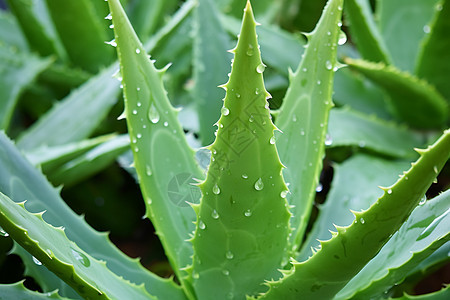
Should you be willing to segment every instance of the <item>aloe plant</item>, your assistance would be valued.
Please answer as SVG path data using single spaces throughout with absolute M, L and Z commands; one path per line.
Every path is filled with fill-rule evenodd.
M 17 82 L 0 81 L 3 109 L 0 114 L 0 208 L 1 241 L 15 241 L 10 253 L 18 255 L 40 290 L 35 291 L 22 281 L 0 284 L 0 299 L 291 299 L 446 299 L 450 293 L 448 286 L 419 296 L 410 296 L 417 281 L 448 262 L 450 210 L 445 166 L 450 154 L 450 139 L 447 85 L 449 60 L 443 59 L 437 69 L 435 56 L 446 56 L 449 1 L 416 1 L 412 3 L 377 1 L 377 20 L 367 0 L 328 0 L 314 30 L 305 34 L 306 40 L 272 24 L 285 14 L 284 25 L 295 24 L 295 12 L 285 13 L 297 3 L 261 1 L 252 4 L 248 1 L 187 0 L 165 24 L 160 16 L 173 11 L 177 1 L 69 1 L 66 6 L 54 0 L 41 1 L 9 1 L 11 11 L 0 14 L 0 21 L 16 36 L 0 29 L 0 53 L 6 60 L 2 71 Z M 151 221 L 173 271 L 172 278 L 162 278 L 119 250 L 106 235 L 95 230 L 62 200 L 57 184 L 73 190 L 116 160 L 138 181 L 145 206 L 145 217 Z M 16 128 L 20 112 L 14 108 L 31 95 L 46 99 L 60 93 L 66 96 L 55 107 L 28 109 L 28 114 L 40 116 L 30 128 Z M 117 114 L 119 93 L 124 94 L 124 110 L 118 119 L 126 119 L 127 134 L 114 134 L 106 116 Z M 396 45 L 394 37 L 410 26 L 414 32 L 407 46 Z M 425 15 L 394 27 L 399 18 L 392 11 L 416 15 L 419 8 Z M 342 24 L 342 12 L 350 23 L 345 29 L 355 42 L 349 46 Z M 237 5 L 245 6 L 241 26 L 235 18 Z M 152 21 L 144 20 L 143 8 L 151 9 Z M 68 20 L 84 20 L 72 28 L 66 28 Z M 239 36 L 235 47 L 227 52 L 233 42 L 228 34 Z M 118 62 L 114 62 L 112 50 L 103 41 L 117 49 Z M 266 23 L 257 27 L 254 14 Z M 299 16 L 309 13 L 304 4 Z M 129 220 L 122 215 L 120 221 L 122 226 Z M 119 205 L 124 215 L 127 202 Z M 173 66 L 161 67 L 172 59 Z M 193 26 L 193 35 L 186 34 Z

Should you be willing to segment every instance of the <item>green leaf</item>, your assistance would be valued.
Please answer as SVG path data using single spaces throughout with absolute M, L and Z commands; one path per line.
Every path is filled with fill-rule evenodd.
M 302 60 L 295 73 L 290 76 L 290 85 L 276 120 L 276 124 L 283 134 L 277 135 L 277 146 L 281 160 L 286 167 L 283 173 L 291 191 L 287 196 L 290 205 L 293 205 L 292 212 L 291 225 L 294 229 L 291 239 L 294 249 L 299 246 L 305 231 L 312 206 L 321 169 L 324 152 L 329 111 L 333 105 L 331 97 L 332 93 L 334 71 L 337 70 L 336 54 L 338 38 L 340 30 L 340 21 L 343 1 L 339 0 L 331 0 L 327 5 L 317 26 L 313 32 L 307 35 L 309 42 Z
M 217 87 L 227 81 L 226 75 L 228 71 L 231 57 L 227 50 L 230 49 L 230 42 L 226 33 L 218 19 L 218 12 L 213 1 L 209 0 L 200 0 L 195 12 L 193 25 L 195 29 L 194 38 L 193 73 L 194 86 L 192 90 L 193 94 L 192 96 L 196 104 L 199 113 L 200 137 L 203 145 L 210 145 L 214 140 L 215 125 L 220 115 L 220 109 L 222 105 L 222 100 L 225 94 L 223 90 Z
M 376 25 L 370 5 L 369 0 L 347 0 L 345 3 L 345 10 L 347 19 L 350 23 L 350 30 L 352 34 L 352 37 L 359 51 L 364 59 L 375 62 L 382 62 L 389 65 L 391 59 L 383 39 Z
M 9 284 L 0 284 L 0 299 L 18 299 L 25 300 L 54 299 L 69 300 L 69 298 L 59 296 L 57 291 L 49 293 L 45 293 L 45 294 L 29 290 L 23 285 L 23 281 L 15 283 Z
M 104 42 L 110 39 L 107 30 L 106 23 L 100 13 L 95 10 L 95 6 L 91 0 L 68 0 L 64 1 L 54 0 L 46 0 L 47 6 L 60 39 L 66 50 L 70 60 L 73 64 L 93 73 L 97 72 L 100 68 L 107 65 L 112 62 L 114 50 Z
M 109 1 L 116 37 L 118 54 L 123 78 L 125 105 L 125 113 L 133 151 L 135 164 L 147 210 L 145 215 L 150 218 L 165 249 L 166 254 L 174 269 L 175 273 L 183 283 L 180 268 L 184 267 L 191 261 L 192 247 L 190 243 L 186 241 L 194 228 L 195 212 L 183 201 L 179 202 L 179 188 L 178 181 L 181 177 L 186 178 L 203 178 L 202 172 L 198 167 L 194 157 L 194 153 L 188 145 L 183 131 L 177 119 L 177 112 L 171 105 L 164 89 L 161 77 L 163 72 L 156 69 L 153 62 L 146 55 L 143 47 L 132 28 L 118 0 Z M 194 194 L 184 200 L 195 202 L 199 200 L 199 195 Z
M 375 157 L 360 153 L 353 156 L 342 163 L 333 166 L 333 179 L 330 191 L 324 204 L 319 207 L 319 215 L 302 246 L 300 253 L 295 257 L 299 261 L 306 261 L 314 252 L 314 248 L 320 247 L 320 241 L 327 240 L 331 237 L 330 231 L 335 230 L 335 225 L 342 226 L 348 225 L 354 220 L 354 216 L 350 210 L 360 211 L 369 208 L 384 192 L 377 186 L 386 186 L 398 179 L 397 175 L 409 167 L 409 161 L 401 160 L 392 161 Z
M 27 42 L 16 20 L 13 16 L 11 12 L 3 11 L 3 9 L 0 13 L 0 41 L 5 44 L 14 47 L 23 51 L 29 51 L 28 47 Z
M 43 213 L 31 214 L 25 208 L 24 203 L 20 204 L 16 203 L 0 192 L 0 226 L 9 233 L 11 237 L 35 257 L 39 263 L 43 264 L 76 290 L 83 298 L 96 299 L 156 299 L 148 294 L 143 285 L 137 286 L 119 277 L 106 268 L 106 263 L 95 259 L 81 249 L 74 243 L 68 239 L 63 229 L 54 227 L 45 222 L 42 217 Z
M 348 146 L 354 146 L 372 150 L 379 153 L 394 157 L 416 158 L 416 153 L 411 149 L 423 145 L 423 138 L 417 134 L 392 122 L 385 121 L 374 116 L 371 116 L 346 108 L 340 109 L 332 109 L 330 114 L 327 139 L 325 143 L 331 147 Z
M 422 261 L 445 243 L 450 240 L 450 233 L 447 231 L 450 226 L 450 190 L 437 197 L 423 203 L 416 208 L 408 219 L 399 230 L 380 251 L 375 258 L 370 261 L 338 294 L 335 299 L 368 299 L 382 294 L 396 284 L 400 284 L 410 271 Z
M 50 181 L 55 185 L 63 184 L 67 187 L 75 184 L 97 173 L 114 162 L 117 157 L 128 149 L 130 145 L 129 135 L 122 135 L 106 141 L 76 158 L 67 162 L 51 172 L 47 175 Z
M 0 66 L 0 75 L 2 79 L 0 82 L 0 129 L 7 129 L 9 125 L 16 104 L 20 95 L 36 78 L 39 74 L 51 64 L 51 59 L 42 59 L 33 54 L 21 52 L 13 47 L 0 44 L 0 61 L 2 62 Z
M 118 66 L 114 64 L 103 71 L 72 92 L 59 103 L 50 110 L 28 129 L 18 138 L 17 146 L 22 149 L 29 151 L 44 146 L 55 146 L 78 141 L 87 138 L 97 127 L 107 114 L 112 106 L 116 103 L 120 84 L 118 80 L 112 77 L 117 70 Z
M 383 189 L 384 193 L 370 208 L 362 212 L 354 212 L 356 219 L 352 224 L 346 227 L 336 226 L 337 231 L 330 240 L 321 242 L 321 249 L 305 262 L 293 263 L 294 268 L 285 273 L 284 279 L 270 284 L 270 289 L 261 299 L 283 299 L 289 297 L 303 297 L 309 299 L 331 299 L 375 256 L 390 238 L 402 225 L 419 202 L 450 156 L 450 130 L 447 130 L 436 143 L 424 150 L 417 150 L 421 156 L 412 166 L 396 183 L 389 187 Z
M 439 0 L 377 0 L 377 13 L 379 29 L 391 56 L 393 65 L 402 70 L 406 71 L 413 72 L 417 56 L 420 49 L 420 42 L 426 36 L 425 31 L 429 30 L 428 24 L 434 13 L 434 7 Z
M 365 76 L 385 89 L 390 96 L 389 103 L 394 113 L 402 120 L 406 122 L 413 127 L 426 129 L 442 127 L 446 121 L 448 116 L 448 110 L 446 101 L 435 89 L 435 88 L 426 82 L 405 72 L 400 71 L 392 66 L 387 66 L 381 63 L 375 63 L 347 58 L 345 61 L 350 67 L 365 75 Z
M 116 246 L 111 243 L 105 233 L 99 233 L 91 228 L 82 218 L 74 213 L 60 197 L 58 191 L 51 186 L 42 174 L 38 171 L 24 158 L 3 133 L 0 133 L 0 175 L 0 191 L 16 202 L 21 202 L 27 200 L 27 206 L 30 211 L 37 212 L 46 210 L 45 221 L 55 226 L 63 226 L 68 237 L 85 251 L 97 259 L 106 261 L 109 269 L 136 284 L 144 283 L 149 293 L 162 299 L 185 299 L 184 293 L 172 281 L 163 279 L 151 273 L 140 265 L 136 259 L 131 259 L 118 250 Z
M 199 184 L 202 191 L 202 198 L 199 205 L 193 205 L 197 213 L 196 230 L 192 242 L 194 249 L 193 266 L 189 269 L 196 295 L 200 299 L 207 299 L 214 295 L 217 299 L 236 298 L 241 299 L 247 294 L 253 294 L 263 290 L 262 282 L 277 275 L 276 269 L 282 266 L 288 241 L 290 215 L 287 206 L 286 198 L 287 189 L 281 174 L 282 167 L 277 154 L 273 132 L 276 128 L 271 121 L 267 99 L 271 95 L 265 90 L 262 74 L 264 70 L 256 37 L 255 22 L 250 4 L 248 1 L 244 13 L 242 27 L 236 48 L 231 51 L 235 54 L 229 80 L 223 87 L 227 91 L 218 125 L 217 139 L 208 148 L 212 151 L 211 161 L 205 181 Z
M 423 295 L 413 296 L 408 295 L 406 294 L 401 297 L 395 298 L 391 298 L 389 299 L 396 300 L 445 300 L 449 298 L 450 296 L 450 287 L 448 284 L 447 286 L 443 288 L 439 291 Z
M 417 62 L 416 73 L 418 77 L 423 78 L 435 86 L 438 91 L 447 99 L 447 102 L 450 101 L 450 88 L 448 84 L 449 80 L 450 66 L 450 54 L 448 50 L 450 47 L 450 40 L 448 37 L 448 33 L 450 29 L 450 1 L 442 1 L 435 7 L 437 8 L 436 15 L 431 25 L 427 30 L 431 30 L 425 39 Z

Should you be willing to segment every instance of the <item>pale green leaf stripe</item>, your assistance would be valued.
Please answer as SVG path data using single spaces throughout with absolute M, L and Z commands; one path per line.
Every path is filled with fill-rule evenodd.
M 258 293 L 264 290 L 263 282 L 278 275 L 277 271 L 287 259 L 285 250 L 288 246 L 289 224 L 290 215 L 286 199 L 287 188 L 280 173 L 283 167 L 277 154 L 273 132 L 275 128 L 270 118 L 267 100 L 270 96 L 264 86 L 262 73 L 265 67 L 262 62 L 257 40 L 254 17 L 249 0 L 244 11 L 243 23 L 236 48 L 231 51 L 235 54 L 229 81 L 223 86 L 227 91 L 218 125 L 217 138 L 209 148 L 212 154 L 206 180 L 199 184 L 202 191 L 201 203 L 195 207 L 197 214 L 196 230 L 192 241 L 194 252 L 191 279 L 198 299 L 210 299 L 212 294 L 216 299 L 244 299 L 245 295 Z
M 329 120 L 328 135 L 325 144 L 330 147 L 349 146 L 354 146 L 372 150 L 376 152 L 394 157 L 399 157 L 414 158 L 418 155 L 413 150 L 414 147 L 422 146 L 424 139 L 419 135 L 409 130 L 405 126 L 401 127 L 395 123 L 379 119 L 375 115 L 370 116 L 347 108 L 331 109 Z
M 125 112 L 135 164 L 146 206 L 146 216 L 150 218 L 165 249 L 168 258 L 176 274 L 184 285 L 183 275 L 180 269 L 184 267 L 191 262 L 192 246 L 187 240 L 194 229 L 195 214 L 191 207 L 184 201 L 179 204 L 179 187 L 176 183 L 180 177 L 191 177 L 202 178 L 203 174 L 195 161 L 194 152 L 188 145 L 183 131 L 177 118 L 177 111 L 171 106 L 162 82 L 163 71 L 159 71 L 154 67 L 154 62 L 149 60 L 142 45 L 132 28 L 118 0 L 109 1 L 116 37 L 117 47 L 123 79 L 125 106 Z M 191 194 L 185 200 L 192 202 L 198 202 L 200 195 Z
M 285 273 L 284 279 L 270 284 L 270 289 L 261 299 L 291 299 L 302 297 L 309 299 L 331 299 L 375 256 L 407 219 L 416 206 L 420 203 L 421 199 L 447 161 L 450 155 L 450 130 L 446 130 L 439 140 L 425 150 L 417 150 L 421 156 L 412 166 L 396 183 L 383 189 L 384 193 L 370 208 L 362 212 L 355 212 L 355 221 L 347 227 L 336 227 L 337 231 L 330 240 L 321 242 L 321 248 L 310 258 L 304 262 L 293 263 L 294 268 Z M 434 229 L 430 227 L 425 234 Z
M 450 102 L 450 87 L 449 83 L 450 65 L 450 40 L 448 33 L 450 30 L 450 1 L 446 0 L 442 0 L 436 6 L 436 11 L 434 19 L 425 29 L 430 31 L 422 45 L 421 51 L 418 58 L 416 69 L 416 73 L 418 77 L 422 78 L 435 85 L 436 89 L 446 98 L 447 102 Z
M 231 58 L 231 54 L 227 52 L 231 47 L 229 39 L 218 18 L 218 12 L 214 2 L 210 0 L 200 0 L 195 11 L 193 25 L 196 31 L 194 35 L 193 56 L 193 74 L 194 86 L 192 90 L 192 97 L 196 105 L 199 117 L 200 132 L 199 132 L 202 145 L 210 145 L 214 140 L 215 124 L 219 118 L 223 99 L 225 95 L 224 91 L 217 86 L 226 83 Z
M 331 238 L 330 231 L 336 230 L 334 225 L 343 226 L 350 224 L 355 218 L 350 210 L 358 211 L 367 209 L 371 205 L 384 193 L 378 186 L 386 186 L 395 181 L 400 173 L 409 167 L 410 162 L 405 160 L 398 160 L 394 161 L 375 157 L 360 153 L 353 156 L 342 163 L 333 166 L 334 173 L 331 188 L 324 204 L 319 206 L 319 215 L 307 237 L 303 243 L 300 253 L 295 257 L 299 261 L 304 261 L 315 252 L 312 249 L 320 246 L 320 240 L 327 240 Z
M 23 280 L 19 282 L 10 284 L 0 284 L 0 299 L 5 300 L 10 299 L 33 300 L 57 299 L 64 300 L 71 300 L 68 298 L 60 296 L 57 291 L 55 291 L 48 293 L 41 293 L 27 289 L 23 284 Z
M 102 143 L 82 154 L 76 158 L 63 164 L 58 168 L 47 174 L 47 176 L 54 185 L 58 185 L 62 184 L 67 187 L 75 184 L 86 178 L 95 174 L 102 170 L 113 162 L 114 162 L 117 157 L 124 152 L 129 149 L 130 144 L 129 135 L 121 135 Z
M 21 135 L 18 139 L 17 146 L 21 149 L 29 151 L 44 146 L 53 146 L 62 145 L 71 142 L 79 141 L 89 136 L 97 127 L 104 118 L 110 109 L 117 101 L 120 83 L 113 75 L 118 70 L 118 65 L 114 64 L 103 71 L 72 92 L 65 98 L 61 102 L 57 104 Z
M 352 38 L 363 58 L 370 61 L 378 62 L 382 62 L 386 64 L 390 63 L 390 59 L 387 48 L 375 22 L 371 9 L 370 4 L 368 0 L 345 0 L 345 8 L 346 16 L 350 23 L 350 31 L 352 34 Z
M 416 208 L 408 219 L 374 258 L 339 292 L 335 299 L 352 299 L 359 300 L 370 299 L 387 291 L 396 284 L 400 284 L 412 269 L 444 244 L 450 240 L 450 234 L 447 229 L 450 228 L 450 190 L 433 199 L 431 199 Z
M 430 31 L 429 23 L 435 12 L 435 5 L 442 0 L 377 0 L 376 13 L 379 30 L 384 40 L 392 59 L 391 63 L 403 71 L 408 71 L 413 74 L 418 55 L 421 48 L 421 43 L 426 35 L 425 31 Z
M 62 229 L 51 226 L 42 219 L 42 213 L 32 214 L 25 209 L 24 204 L 17 204 L 0 192 L 0 226 L 17 242 L 29 252 L 40 262 L 71 286 L 84 298 L 95 299 L 156 299 L 148 294 L 143 285 L 137 286 L 117 276 L 106 267 L 106 263 L 95 259 L 81 249 L 74 243 L 69 240 Z
M 4 45 L 0 45 L 0 59 L 1 63 L 0 72 L 0 76 L 2 79 L 0 82 L 0 129 L 7 129 L 9 125 L 16 104 L 20 95 L 36 78 L 39 74 L 51 64 L 52 60 L 51 58 L 42 59 L 31 53 L 20 52 L 20 51 L 12 47 Z
M 329 111 L 333 105 L 332 100 L 333 77 L 337 64 L 336 57 L 343 0 L 330 0 L 324 10 L 322 16 L 313 32 L 307 35 L 309 41 L 302 60 L 295 73 L 291 75 L 290 84 L 282 105 L 276 118 L 276 125 L 283 132 L 277 135 L 277 148 L 280 154 L 281 162 L 287 167 L 282 171 L 290 191 L 287 198 L 292 208 L 291 226 L 294 230 L 290 239 L 294 251 L 299 246 L 304 234 L 312 206 L 315 194 L 315 190 L 322 167 Z
M 52 187 L 41 173 L 37 170 L 21 155 L 19 151 L 4 134 L 0 132 L 0 191 L 16 202 L 27 201 L 27 208 L 34 213 L 46 210 L 45 221 L 55 226 L 65 226 L 67 236 L 85 251 L 97 259 L 106 261 L 108 268 L 117 274 L 137 284 L 144 283 L 149 293 L 162 299 L 185 299 L 184 293 L 172 281 L 160 278 L 142 267 L 136 259 L 131 259 L 118 250 L 109 240 L 106 233 L 99 233 L 94 230 L 85 222 L 83 218 L 75 214 L 60 197 L 57 190 Z
M 407 122 L 410 126 L 427 129 L 443 127 L 448 117 L 448 106 L 445 100 L 436 90 L 436 89 L 425 81 L 414 76 L 406 72 L 402 72 L 393 66 L 387 66 L 381 63 L 373 63 L 363 60 L 346 58 L 344 61 L 353 69 L 361 73 L 384 89 L 390 97 L 388 98 L 391 109 L 396 116 L 401 120 Z

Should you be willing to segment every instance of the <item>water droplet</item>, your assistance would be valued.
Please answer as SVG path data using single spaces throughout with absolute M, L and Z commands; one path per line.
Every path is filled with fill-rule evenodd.
M 223 268 L 222 273 L 226 276 L 228 276 L 230 273 L 228 270 L 224 269 Z
M 434 165 L 433 170 L 436 174 L 438 174 L 438 170 L 437 166 L 435 166 Z
M 221 192 L 219 187 L 216 183 L 213 187 L 212 192 L 213 190 L 213 193 L 217 195 L 221 193 L 219 192 Z
M 275 138 L 276 137 L 272 136 L 269 141 L 269 143 L 273 145 L 274 143 L 275 145 Z
M 138 133 L 136 137 L 139 139 L 142 138 L 142 134 L 140 133 Z
M 329 32 L 328 30 L 327 35 L 330 36 L 331 34 L 330 30 Z
M 218 212 L 214 209 L 212 213 L 211 214 L 212 218 L 214 219 L 218 219 L 219 217 L 219 216 Z
M 226 116 L 229 115 L 230 112 L 228 108 L 224 107 L 222 107 L 221 110 L 222 115 Z
M 338 45 L 344 45 L 347 41 L 347 37 L 345 33 L 341 30 L 339 34 L 338 41 Z
M 244 179 L 248 179 L 248 175 L 246 174 L 242 174 L 242 178 Z
M 71 247 L 72 254 L 76 261 L 82 264 L 83 266 L 88 267 L 90 266 L 90 262 L 87 256 L 81 252 L 72 248 Z
M 104 19 L 108 20 L 112 20 L 112 16 L 110 12 Z
M 7 237 L 10 235 L 1 227 L 0 228 L 0 236 Z
M 149 109 L 148 113 L 148 117 L 150 121 L 154 124 L 158 123 L 159 119 L 160 121 L 160 116 L 156 108 L 153 103 L 152 103 Z
M 117 43 L 116 43 L 115 39 L 112 40 L 108 42 L 105 42 L 105 43 L 114 47 L 117 47 Z
M 321 85 L 321 81 L 319 80 L 317 80 L 317 85 Z
M 249 209 L 245 211 L 244 214 L 246 217 L 250 217 L 252 214 L 251 210 Z
M 138 54 L 142 51 L 138 48 L 137 47 L 135 51 L 136 53 L 137 54 Z
M 305 132 L 302 128 L 300 133 L 303 137 L 305 134 Z
M 324 144 L 325 142 L 325 146 L 331 146 L 333 142 L 333 141 L 330 135 L 328 134 L 326 134 L 325 140 Z
M 151 176 L 152 174 L 152 173 L 151 169 L 149 165 L 146 165 L 146 174 L 147 176 Z
M 319 183 L 316 188 L 317 189 L 315 189 L 317 193 L 322 192 L 323 188 L 323 185 L 320 183 Z
M 248 56 L 252 56 L 254 54 L 254 50 L 253 45 L 249 44 L 247 49 L 246 53 Z
M 242 96 L 238 93 L 234 94 L 236 95 L 236 98 L 240 98 Z
M 362 224 L 366 223 L 364 222 L 366 221 L 362 218 L 360 218 L 361 225 Z
M 280 193 L 280 197 L 282 198 L 286 198 L 288 193 L 288 190 L 284 190 Z
M 260 92 L 259 88 L 256 88 L 255 90 L 255 94 L 258 95 Z
M 111 29 L 115 28 L 114 27 L 114 24 L 112 24 L 108 27 Z
M 424 205 L 426 203 L 427 199 L 426 195 L 424 195 L 421 199 L 419 203 L 419 205 Z
M 429 25 L 425 25 L 423 28 L 424 33 L 426 33 L 427 34 L 431 32 L 431 29 Z
M 38 259 L 33 256 L 32 259 L 35 264 L 39 266 L 43 265 L 42 264 L 42 262 L 38 260 Z
M 331 70 L 333 67 L 332 63 L 328 60 L 325 62 L 325 66 L 327 70 Z
M 132 111 L 133 115 L 137 115 L 137 113 L 138 113 L 136 109 L 135 109 Z
M 234 258 L 234 254 L 229 250 L 227 251 L 225 257 L 226 255 L 226 258 L 230 260 Z
M 203 230 L 206 228 L 206 225 L 201 219 L 198 224 L 199 228 Z
M 198 279 L 199 278 L 199 274 L 197 272 L 193 272 L 193 277 L 194 279 Z
M 292 118 L 293 123 L 294 122 L 297 122 L 297 116 L 294 114 Z
M 366 142 L 364 141 L 360 141 L 358 144 L 358 145 L 360 148 L 364 148 L 366 146 Z
M 264 184 L 261 178 L 260 178 L 255 182 L 254 187 L 255 189 L 259 191 L 263 189 L 264 188 Z
M 257 73 L 261 73 L 260 74 L 264 72 L 266 66 L 263 64 L 259 64 L 256 68 Z
M 388 189 L 387 192 L 389 195 L 392 194 L 392 189 Z

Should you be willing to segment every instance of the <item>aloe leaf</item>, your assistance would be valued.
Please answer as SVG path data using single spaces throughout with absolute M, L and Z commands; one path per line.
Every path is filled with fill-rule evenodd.
M 398 126 L 395 122 L 390 122 L 352 110 L 348 108 L 334 109 L 330 112 L 327 141 L 325 141 L 326 145 L 333 147 L 346 146 L 354 146 L 371 150 L 376 152 L 394 157 L 415 158 L 417 154 L 411 149 L 423 145 L 423 138 L 405 127 Z
M 413 73 L 416 60 L 420 47 L 420 43 L 426 35 L 425 31 L 429 30 L 428 24 L 433 16 L 435 5 L 441 0 L 398 0 L 394 1 L 390 0 L 377 0 L 377 18 L 380 32 L 383 38 L 391 56 L 393 64 L 400 69 L 406 71 Z
M 378 62 L 382 62 L 389 65 L 391 59 L 383 39 L 376 25 L 370 5 L 369 0 L 347 0 L 345 3 L 345 8 L 346 16 L 350 23 L 350 30 L 352 34 L 352 38 L 363 58 L 370 61 Z
M 218 19 L 218 12 L 213 1 L 209 0 L 200 0 L 195 12 L 193 25 L 195 29 L 194 38 L 193 73 L 194 86 L 192 90 L 193 92 L 193 98 L 196 103 L 199 114 L 200 136 L 203 145 L 210 145 L 214 140 L 215 123 L 218 119 L 220 115 L 220 109 L 222 105 L 222 100 L 225 94 L 223 90 L 217 87 L 217 86 L 226 82 L 226 75 L 229 69 L 229 62 L 231 57 L 227 51 L 230 47 L 230 42 L 226 33 Z
M 333 179 L 330 191 L 324 204 L 319 206 L 319 215 L 307 237 L 303 243 L 302 248 L 296 259 L 299 261 L 304 261 L 314 253 L 314 248 L 320 247 L 320 240 L 328 240 L 331 236 L 330 231 L 335 230 L 334 225 L 343 226 L 349 224 L 353 221 L 354 217 L 350 210 L 358 211 L 368 208 L 378 197 L 382 196 L 383 192 L 378 186 L 386 186 L 397 179 L 397 175 L 403 170 L 407 169 L 409 165 L 409 161 L 403 160 L 390 160 L 379 158 L 365 154 L 359 153 L 346 160 L 341 164 L 337 164 L 333 166 Z
M 256 24 L 248 1 L 244 11 L 242 27 L 236 48 L 231 51 L 235 54 L 229 81 L 223 86 L 226 92 L 222 114 L 218 122 L 217 138 L 209 148 L 212 152 L 211 161 L 207 174 L 206 180 L 199 185 L 202 191 L 201 205 L 194 205 L 197 215 L 196 230 L 192 241 L 194 252 L 191 278 L 196 295 L 200 299 L 210 297 L 212 292 L 218 298 L 224 299 L 228 297 L 242 298 L 247 294 L 253 294 L 261 290 L 263 280 L 276 276 L 276 269 L 280 267 L 285 256 L 289 227 L 289 215 L 286 199 L 287 188 L 280 173 L 283 167 L 278 158 L 273 132 L 276 128 L 271 122 L 267 100 L 270 95 L 265 89 L 263 82 L 264 65 L 261 60 L 255 29 Z
M 16 104 L 20 95 L 36 78 L 39 74 L 51 64 L 51 59 L 42 59 L 31 53 L 25 53 L 4 45 L 0 45 L 0 60 L 2 63 L 0 66 L 0 75 L 2 79 L 0 83 L 0 96 L 2 100 L 0 102 L 0 129 L 7 129 L 9 125 Z
M 277 70 L 281 74 L 288 75 L 288 68 L 295 68 L 299 64 L 301 55 L 304 51 L 305 42 L 300 36 L 296 36 L 285 31 L 277 27 L 263 24 L 257 27 L 257 33 L 260 40 L 262 58 L 270 67 Z M 239 34 L 240 22 L 236 18 L 221 14 L 220 19 L 223 27 L 229 32 L 234 35 Z
M 63 184 L 67 187 L 75 184 L 97 173 L 114 162 L 117 157 L 124 152 L 129 149 L 130 145 L 129 135 L 122 135 L 107 141 L 106 141 L 92 149 L 69 161 L 47 174 L 50 181 L 55 185 Z
M 40 166 L 44 173 L 48 172 L 65 163 L 88 151 L 96 146 L 113 138 L 116 135 L 107 135 L 85 140 L 78 142 L 70 143 L 53 147 L 43 146 L 25 153 L 25 155 L 32 164 L 36 166 Z
M 294 249 L 299 246 L 304 234 L 312 206 L 321 169 L 324 152 L 329 111 L 333 105 L 331 97 L 332 93 L 334 71 L 337 70 L 336 54 L 338 38 L 340 30 L 340 21 L 343 1 L 339 0 L 333 0 L 328 2 L 314 31 L 307 35 L 309 41 L 302 60 L 295 73 L 290 76 L 290 85 L 276 119 L 276 124 L 283 134 L 277 135 L 277 146 L 281 160 L 287 168 L 283 171 L 286 181 L 289 185 L 290 192 L 287 196 L 290 205 L 293 205 L 292 212 L 291 225 L 294 229 L 291 239 Z
M 136 259 L 131 259 L 118 250 L 109 240 L 106 234 L 95 231 L 85 222 L 83 218 L 75 214 L 60 197 L 58 191 L 51 186 L 42 174 L 38 171 L 24 158 L 3 133 L 0 133 L 0 177 L 0 191 L 16 202 L 27 201 L 27 210 L 35 212 L 46 210 L 45 221 L 55 226 L 65 226 L 68 237 L 88 253 L 97 259 L 106 261 L 109 269 L 136 284 L 144 283 L 149 293 L 162 299 L 185 299 L 184 293 L 172 281 L 160 278 L 142 267 Z
M 75 289 L 81 296 L 91 299 L 156 299 L 148 294 L 143 285 L 137 286 L 119 277 L 106 268 L 106 263 L 95 259 L 81 249 L 74 243 L 68 239 L 63 229 L 54 227 L 44 221 L 42 217 L 43 213 L 32 214 L 25 209 L 24 203 L 16 203 L 0 192 L 0 224 L 4 230 L 8 232 L 12 238 L 28 251 L 41 263 Z
M 52 299 L 69 300 L 69 298 L 63 297 L 60 296 L 57 291 L 55 291 L 48 293 L 41 293 L 29 290 L 23 285 L 23 281 L 15 283 L 9 284 L 0 284 L 0 294 L 3 299 L 16 299 L 27 300 Z
M 14 47 L 23 51 L 29 51 L 26 39 L 19 26 L 16 19 L 14 17 L 11 12 L 3 11 L 3 9 L 0 13 L 0 40 L 7 45 Z
M 445 300 L 449 298 L 450 296 L 450 287 L 448 284 L 447 286 L 443 288 L 439 291 L 427 294 L 415 296 L 412 296 L 405 294 L 401 297 L 395 298 L 390 298 L 388 299 L 397 300 Z
M 281 299 L 294 296 L 315 299 L 332 299 L 380 250 L 390 238 L 402 225 L 416 206 L 420 203 L 421 199 L 448 159 L 450 154 L 450 130 L 446 130 L 439 140 L 425 150 L 417 150 L 421 156 L 412 166 L 396 183 L 389 187 L 383 189 L 384 193 L 370 208 L 362 212 L 354 212 L 356 219 L 352 224 L 346 227 L 336 226 L 337 231 L 330 240 L 321 242 L 321 249 L 305 262 L 293 262 L 293 269 L 284 274 L 284 278 L 279 281 L 270 284 L 270 290 L 260 298 L 267 299 Z
M 111 76 L 117 71 L 117 64 L 113 65 L 88 81 L 76 90 L 72 92 L 37 121 L 18 138 L 17 146 L 24 150 L 32 150 L 44 145 L 49 146 L 61 145 L 72 142 L 79 141 L 86 138 L 96 129 L 98 125 L 104 118 L 110 109 L 117 101 L 120 85 L 119 81 Z
M 125 103 L 125 113 L 130 136 L 136 169 L 147 208 L 146 216 L 150 218 L 165 249 L 167 256 L 173 267 L 178 278 L 183 279 L 180 272 L 180 268 L 185 266 L 191 261 L 192 247 L 187 241 L 188 235 L 194 228 L 195 212 L 185 203 L 178 203 L 170 192 L 176 192 L 170 184 L 182 176 L 202 178 L 202 174 L 196 163 L 192 149 L 188 146 L 183 130 L 178 122 L 176 111 L 171 105 L 164 89 L 161 77 L 162 71 L 157 70 L 144 52 L 142 45 L 133 30 L 118 0 L 109 1 L 116 37 L 118 54 L 120 62 L 123 79 Z M 195 202 L 199 199 L 192 197 L 189 201 Z
M 14 14 L 18 22 L 19 23 L 31 49 L 36 51 L 43 56 L 47 56 L 59 52 L 60 56 L 62 56 L 58 39 L 53 27 L 45 21 L 48 20 L 48 13 L 43 1 L 23 0 L 8 0 L 8 6 Z
M 348 68 L 341 68 L 336 72 L 334 77 L 333 100 L 338 106 L 349 106 L 353 109 L 368 114 L 374 114 L 378 117 L 388 120 L 392 118 L 391 114 L 386 106 L 385 95 L 381 88 L 370 81 L 361 74 L 354 72 Z
M 414 267 L 444 244 L 450 240 L 450 233 L 447 231 L 450 226 L 450 190 L 435 198 L 425 201 L 414 210 L 408 219 L 379 252 L 376 257 L 369 262 L 338 294 L 335 299 L 367 299 L 385 293 L 393 286 L 402 282 L 403 280 Z
M 96 11 L 95 6 L 90 0 L 69 0 L 65 1 L 53 0 L 46 0 L 47 6 L 60 39 L 66 50 L 70 60 L 73 64 L 93 73 L 97 72 L 101 67 L 110 64 L 113 58 L 113 50 L 104 42 L 109 40 L 106 23 L 102 23 L 104 16 L 100 16 L 100 13 Z
M 390 97 L 390 105 L 393 111 L 400 119 L 417 128 L 439 128 L 443 126 L 447 119 L 448 115 L 448 110 L 446 101 L 435 89 L 435 88 L 423 80 L 419 79 L 408 73 L 400 71 L 392 66 L 387 66 L 381 63 L 375 63 L 347 58 L 345 62 L 352 68 L 363 74 L 368 78 L 386 90 Z
M 448 75 L 450 71 L 450 55 L 448 50 L 450 46 L 450 40 L 448 37 L 448 33 L 450 29 L 450 1 L 441 1 L 436 7 L 436 15 L 430 27 L 425 27 L 426 31 L 431 30 L 427 36 L 420 52 L 416 69 L 416 73 L 418 77 L 423 78 L 435 86 L 438 91 L 450 102 L 450 88 L 448 85 Z

